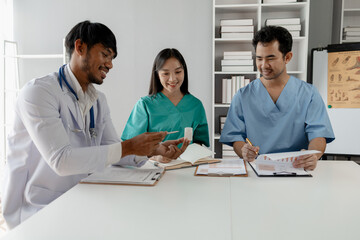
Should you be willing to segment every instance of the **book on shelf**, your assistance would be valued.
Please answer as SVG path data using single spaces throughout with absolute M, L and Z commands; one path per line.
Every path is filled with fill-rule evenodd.
M 230 104 L 232 99 L 232 79 L 227 79 L 226 92 L 226 100 L 225 104 L 226 103 Z
M 249 65 L 253 66 L 254 63 L 252 59 L 250 59 L 244 60 L 246 59 L 240 60 L 236 59 L 232 60 L 224 59 L 225 60 L 221 60 L 221 64 L 222 66 L 235 65 Z
M 220 26 L 234 26 L 245 25 L 249 26 L 254 25 L 253 23 L 253 19 L 221 19 L 220 22 Z
M 289 31 L 289 32 L 292 36 L 293 37 L 300 37 L 300 31 Z
M 236 76 L 232 76 L 231 83 L 231 101 L 232 99 L 236 93 L 239 88 L 237 79 L 239 78 Z
M 194 143 L 189 145 L 185 151 L 180 156 L 180 157 L 168 163 L 160 163 L 156 162 L 156 166 L 157 165 L 160 167 L 167 169 L 165 170 L 176 169 L 194 166 L 202 164 L 213 163 L 220 162 L 220 160 L 212 158 L 213 152 L 207 148 L 198 144 Z M 154 162 L 155 164 L 155 161 L 151 160 L 148 160 Z
M 252 51 L 224 51 L 223 56 L 248 56 L 252 57 Z
M 229 80 L 225 78 L 223 79 L 222 80 L 222 103 L 227 103 L 227 80 Z
M 360 31 L 346 31 L 348 32 L 344 32 L 344 36 L 360 36 Z
M 235 26 L 230 25 L 232 26 L 223 26 L 221 27 L 221 31 L 222 33 L 227 32 L 254 32 L 254 26 L 252 25 L 246 26 L 248 25 L 241 26 L 233 25 Z
M 220 115 L 219 119 L 220 125 L 220 134 L 222 132 L 226 119 L 227 118 L 223 116 L 221 117 Z
M 254 66 L 222 66 L 222 71 L 225 72 L 250 72 L 254 71 Z
M 226 33 L 221 33 L 221 38 L 252 38 L 254 37 L 254 33 L 252 32 L 224 32 Z
M 297 2 L 297 0 L 263 0 L 263 3 L 292 3 Z
M 225 60 L 250 60 L 248 59 L 252 60 L 252 56 L 250 55 L 227 55 L 222 58 Z
M 345 35 L 344 40 L 349 40 L 360 41 L 360 36 L 346 36 Z
M 289 31 L 300 31 L 301 29 L 301 24 L 286 24 L 278 25 L 280 24 L 274 25 L 270 25 L 272 24 L 266 26 L 279 26 L 284 28 L 288 30 Z
M 344 27 L 343 31 L 345 32 L 350 31 L 360 31 L 360 26 L 356 25 L 350 25 L 352 26 L 348 26 Z
M 245 76 L 232 76 L 231 79 L 227 79 L 227 78 L 222 79 L 222 103 L 225 104 L 230 104 L 232 100 L 232 99 L 239 89 L 246 86 L 246 85 L 250 83 L 250 79 L 245 79 Z
M 267 26 L 270 25 L 287 25 L 296 24 L 300 24 L 300 18 L 279 18 L 275 19 L 266 19 L 266 22 L 265 22 Z

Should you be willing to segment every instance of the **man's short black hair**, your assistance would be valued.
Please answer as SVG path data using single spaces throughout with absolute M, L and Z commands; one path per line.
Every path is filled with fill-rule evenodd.
M 92 48 L 95 44 L 101 43 L 105 48 L 111 48 L 114 53 L 114 59 L 117 55 L 116 38 L 112 31 L 108 27 L 103 24 L 99 23 L 92 23 L 89 21 L 83 21 L 74 26 L 67 35 L 65 39 L 65 44 L 66 50 L 70 58 L 74 50 L 76 40 L 79 39 L 88 46 L 88 50 Z
M 269 43 L 275 40 L 279 41 L 279 51 L 283 53 L 284 58 L 286 54 L 291 51 L 293 42 L 292 37 L 288 30 L 282 27 L 278 26 L 266 26 L 262 28 L 261 28 L 255 35 L 252 41 L 253 47 L 254 45 L 255 51 L 259 42 L 262 43 Z

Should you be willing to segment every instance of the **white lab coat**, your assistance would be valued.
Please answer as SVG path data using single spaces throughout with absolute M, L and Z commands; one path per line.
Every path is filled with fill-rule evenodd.
M 64 83 L 61 89 L 58 79 L 58 73 L 54 73 L 42 78 L 35 79 L 26 84 L 20 92 L 15 109 L 15 120 L 13 128 L 8 137 L 8 145 L 9 149 L 3 184 L 2 199 L 3 214 L 9 227 L 13 228 L 71 188 L 90 173 L 104 169 L 107 163 L 108 145 L 120 142 L 111 120 L 108 106 L 104 93 L 98 92 L 98 98 L 94 105 L 95 127 L 97 134 L 96 138 L 91 138 L 89 132 L 90 119 L 87 113 L 84 127 L 80 108 L 75 98 Z M 137 165 L 133 158 L 124 158 L 119 162 L 129 165 Z M 66 79 L 70 78 L 68 72 L 65 71 Z

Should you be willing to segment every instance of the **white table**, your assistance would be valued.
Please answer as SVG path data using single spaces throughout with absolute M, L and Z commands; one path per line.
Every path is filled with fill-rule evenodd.
M 4 239 L 112 239 L 142 239 L 146 240 L 177 239 L 325 239 L 360 239 L 360 166 L 353 162 L 333 161 L 320 161 L 311 178 L 302 177 L 292 178 L 258 178 L 249 166 L 249 177 L 194 177 L 194 168 L 167 171 L 156 187 L 96 185 L 79 184 L 19 226 L 8 233 Z

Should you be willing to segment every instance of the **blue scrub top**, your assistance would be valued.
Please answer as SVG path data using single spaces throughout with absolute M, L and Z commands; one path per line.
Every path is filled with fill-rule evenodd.
M 186 94 L 176 106 L 161 92 L 155 95 L 155 97 L 151 96 L 142 97 L 135 105 L 129 118 L 121 137 L 122 140 L 126 140 L 136 136 L 145 132 L 169 131 L 180 131 L 177 133 L 167 135 L 164 141 L 169 140 L 175 140 L 184 137 L 184 127 L 193 127 L 193 142 L 204 144 L 209 147 L 209 140 L 208 125 L 204 108 L 200 100 L 190 94 Z
M 221 135 L 220 142 L 232 146 L 235 141 L 245 141 L 245 138 L 249 138 L 253 145 L 260 147 L 259 154 L 292 151 L 297 151 L 308 148 L 309 141 L 318 137 L 325 137 L 327 144 L 334 140 L 335 138 L 327 112 L 323 101 L 320 95 L 314 86 L 296 78 L 291 76 L 275 104 L 260 79 L 256 79 L 246 86 L 238 91 L 232 100 L 225 124 Z

